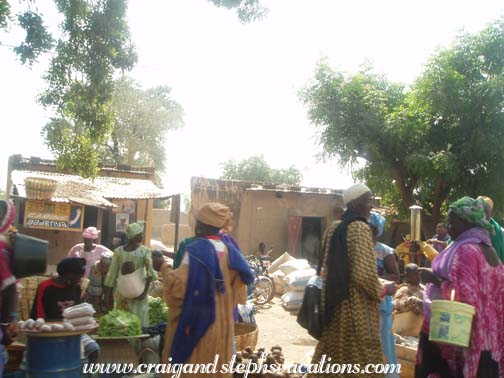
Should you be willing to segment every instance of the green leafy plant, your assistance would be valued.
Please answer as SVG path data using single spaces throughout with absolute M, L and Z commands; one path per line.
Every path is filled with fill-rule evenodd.
M 115 309 L 100 318 L 98 336 L 103 337 L 111 337 L 134 336 L 140 335 L 142 332 L 140 319 L 137 316 L 121 310 Z
M 168 309 L 167 306 L 162 298 L 149 297 L 148 301 L 149 311 L 149 321 L 151 325 L 156 324 L 162 322 L 166 322 L 167 320 Z

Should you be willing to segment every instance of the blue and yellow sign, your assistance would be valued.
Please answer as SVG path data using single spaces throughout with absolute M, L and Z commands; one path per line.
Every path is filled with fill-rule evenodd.
M 75 204 L 61 203 L 57 203 L 42 201 L 37 201 L 27 200 L 25 204 L 24 222 L 24 226 L 32 228 L 57 230 L 76 231 L 82 231 L 83 227 L 84 210 L 84 206 Z

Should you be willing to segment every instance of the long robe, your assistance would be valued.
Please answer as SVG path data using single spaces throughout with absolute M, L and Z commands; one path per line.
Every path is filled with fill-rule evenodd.
M 234 332 L 233 309 L 237 304 L 244 304 L 246 300 L 246 286 L 242 281 L 237 271 L 230 270 L 228 266 L 228 251 L 225 246 L 219 261 L 223 276 L 225 290 L 223 294 L 216 292 L 215 297 L 216 319 L 197 344 L 186 364 L 204 364 L 213 363 L 216 355 L 219 355 L 217 374 L 201 374 L 201 376 L 216 378 L 232 376 L 220 372 L 222 364 L 228 364 L 232 356 Z M 190 266 L 184 258 L 179 268 L 168 273 L 163 278 L 164 294 L 163 296 L 169 308 L 165 342 L 161 363 L 169 363 L 168 359 L 171 353 L 172 343 L 182 310 Z M 200 376 L 200 374 L 182 373 L 180 377 L 191 377 Z M 164 378 L 170 378 L 173 374 L 160 374 Z
M 151 252 L 147 247 L 141 245 L 133 251 L 125 251 L 122 246 L 116 249 L 104 284 L 105 286 L 114 288 L 114 296 L 115 308 L 126 311 L 138 316 L 140 319 L 142 327 L 149 327 L 148 306 L 148 300 L 147 296 L 143 299 L 132 299 L 124 298 L 119 292 L 117 288 L 117 280 L 123 264 L 127 262 L 132 262 L 135 269 L 145 268 L 146 277 L 151 279 L 151 281 L 156 279 L 157 275 L 153 268 Z
M 361 221 L 355 221 L 348 225 L 347 238 L 347 250 L 349 266 L 349 296 L 336 305 L 329 324 L 324 330 L 318 343 L 311 364 L 317 364 L 326 356 L 326 365 L 331 364 L 360 364 L 359 372 L 354 374 L 348 372 L 323 374 L 312 373 L 308 375 L 309 378 L 328 377 L 383 377 L 383 375 L 361 373 L 367 364 L 384 364 L 384 357 L 381 344 L 379 307 L 381 296 L 382 286 L 377 275 L 376 256 L 369 226 Z M 325 293 L 332 288 L 322 288 L 322 302 L 324 303 Z M 327 272 L 326 265 L 323 270 Z M 327 361 L 330 356 L 331 362 Z M 327 254 L 325 260 L 327 265 Z

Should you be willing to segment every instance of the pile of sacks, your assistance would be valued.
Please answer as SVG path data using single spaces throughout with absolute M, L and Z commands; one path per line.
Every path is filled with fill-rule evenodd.
M 293 257 L 287 252 L 273 262 L 268 270 L 268 272 L 275 284 L 275 289 L 277 293 L 282 294 L 282 303 L 285 309 L 291 311 L 299 310 L 301 306 L 305 288 L 310 278 L 316 275 L 316 270 L 310 265 L 306 259 L 297 259 Z

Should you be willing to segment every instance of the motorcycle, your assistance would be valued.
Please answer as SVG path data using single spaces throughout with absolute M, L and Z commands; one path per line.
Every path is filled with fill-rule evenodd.
M 255 278 L 253 283 L 249 285 L 247 289 L 248 299 L 253 300 L 254 304 L 259 305 L 263 305 L 271 301 L 275 294 L 275 289 L 274 284 L 272 279 L 268 277 L 262 265 L 260 260 L 256 256 L 252 255 L 246 257 L 248 263 L 250 267 L 253 272 Z

